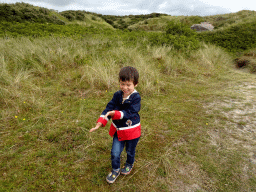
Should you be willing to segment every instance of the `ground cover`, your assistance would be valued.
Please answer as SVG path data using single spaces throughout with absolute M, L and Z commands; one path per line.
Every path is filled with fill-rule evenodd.
M 128 43 L 127 39 L 91 35 L 90 38 L 73 39 L 68 37 L 20 38 L 1 39 L 0 49 L 4 50 L 0 54 L 0 129 L 0 191 L 147 191 L 252 191 L 256 189 L 255 162 L 255 139 L 252 135 L 255 112 L 254 75 L 237 71 L 233 66 L 231 57 L 220 48 L 204 44 L 200 49 L 185 54 L 170 47 L 152 46 L 145 44 L 146 40 L 136 43 Z M 108 135 L 108 127 L 89 133 L 106 104 L 112 97 L 114 91 L 118 90 L 117 75 L 120 68 L 128 65 L 136 67 L 140 73 L 139 91 L 142 97 L 142 107 L 140 112 L 143 130 L 141 139 L 138 147 L 135 167 L 131 175 L 119 177 L 112 186 L 104 180 L 111 168 L 110 155 L 111 139 Z M 239 118 L 234 115 L 237 109 L 241 109 Z M 123 153 L 122 162 L 126 159 Z

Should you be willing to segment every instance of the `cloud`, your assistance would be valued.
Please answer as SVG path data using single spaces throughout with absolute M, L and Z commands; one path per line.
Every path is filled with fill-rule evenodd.
M 72 4 L 74 1 L 75 0 L 28 0 L 27 2 L 31 3 L 35 3 L 33 2 L 37 3 L 50 4 L 48 5 L 60 6 L 60 7 Z
M 205 0 L 23 0 L 23 2 L 32 4 L 36 6 L 46 7 L 46 8 L 58 10 L 60 12 L 66 10 L 82 10 L 99 13 L 107 15 L 126 15 L 135 14 L 133 15 L 156 13 L 165 13 L 171 15 L 184 15 L 188 16 L 193 15 L 198 15 L 202 16 L 211 15 L 221 14 L 230 12 L 231 11 L 220 6 L 211 5 Z M 10 3 L 20 2 L 22 1 L 8 0 L 2 0 L 5 2 Z
M 159 5 L 158 6 L 159 9 L 163 9 L 167 6 L 167 2 L 165 0 L 165 2 Z
M 166 13 L 170 15 L 202 15 L 200 16 L 219 14 L 223 13 L 227 13 L 230 12 L 226 9 L 221 7 L 215 6 L 211 6 L 202 2 L 193 0 L 175 0 L 170 2 L 166 1 L 165 1 L 158 5 L 158 12 L 162 13 Z

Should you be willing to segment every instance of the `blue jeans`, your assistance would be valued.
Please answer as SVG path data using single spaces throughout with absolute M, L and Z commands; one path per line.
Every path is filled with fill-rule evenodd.
M 113 141 L 111 153 L 112 167 L 112 169 L 119 169 L 120 167 L 120 156 L 124 148 L 125 145 L 126 149 L 127 157 L 126 163 L 133 165 L 133 164 L 135 160 L 135 150 L 138 142 L 140 138 L 141 137 L 131 140 L 119 141 L 117 137 L 117 132 L 116 132 L 113 137 Z

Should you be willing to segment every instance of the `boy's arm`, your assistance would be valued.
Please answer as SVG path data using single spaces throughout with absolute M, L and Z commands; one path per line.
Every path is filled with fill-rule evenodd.
M 112 117 L 113 120 L 128 119 L 130 119 L 134 114 L 139 112 L 140 111 L 141 103 L 141 98 L 139 95 L 135 97 L 132 101 L 131 105 L 128 109 L 120 111 L 115 110 L 114 113 L 114 115 Z

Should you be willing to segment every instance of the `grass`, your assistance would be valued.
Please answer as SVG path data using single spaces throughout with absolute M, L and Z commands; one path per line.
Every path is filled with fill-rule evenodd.
M 232 60 L 229 55 L 217 47 L 205 45 L 199 50 L 185 55 L 168 47 L 153 47 L 145 46 L 139 43 L 135 46 L 127 46 L 120 40 L 116 42 L 105 37 L 100 40 L 96 38 L 75 40 L 70 38 L 58 38 L 51 37 L 34 39 L 26 38 L 1 39 L 0 49 L 4 50 L 0 54 L 0 104 L 1 108 L 0 119 L 1 134 L 0 147 L 0 191 L 155 191 L 249 191 L 255 189 L 255 174 L 249 171 L 245 173 L 243 165 L 254 166 L 245 161 L 246 152 L 240 148 L 230 149 L 226 140 L 216 139 L 216 145 L 211 145 L 212 132 L 218 132 L 220 138 L 225 138 L 224 128 L 227 119 L 218 114 L 210 114 L 206 112 L 205 105 L 216 98 L 227 96 L 226 87 L 236 83 L 240 75 L 232 68 Z M 108 126 L 90 134 L 89 132 L 115 91 L 118 90 L 117 77 L 120 68 L 129 65 L 136 67 L 140 74 L 138 89 L 142 97 L 142 107 L 140 112 L 142 128 L 142 136 L 138 146 L 135 166 L 131 175 L 125 176 L 120 176 L 113 185 L 106 184 L 105 177 L 111 169 L 110 152 L 112 140 L 108 133 Z M 215 127 L 215 118 L 219 119 L 218 127 Z M 122 164 L 126 160 L 123 152 L 122 157 Z

